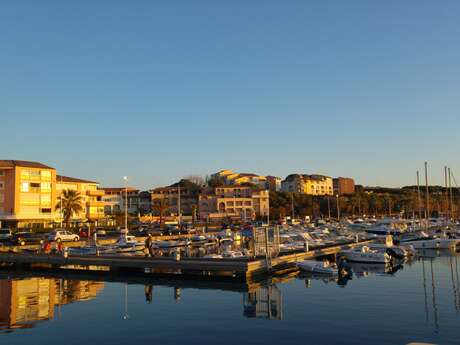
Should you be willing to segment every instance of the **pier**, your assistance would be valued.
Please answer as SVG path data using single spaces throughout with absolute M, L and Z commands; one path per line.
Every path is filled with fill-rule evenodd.
M 78 271 L 84 270 L 93 271 L 106 271 L 124 273 L 173 275 L 177 276 L 193 276 L 226 277 L 244 280 L 250 279 L 258 275 L 273 274 L 293 267 L 295 262 L 335 254 L 342 250 L 369 243 L 369 239 L 363 241 L 341 244 L 300 252 L 286 254 L 271 258 L 259 257 L 252 259 L 245 258 L 239 259 L 215 259 L 192 257 L 185 257 L 177 260 L 173 257 L 114 256 L 78 255 L 72 255 L 68 256 L 36 253 L 26 253 L 6 252 L 0 253 L 0 263 L 6 266 L 12 266 L 22 270 L 28 270 L 48 268 L 53 270 Z

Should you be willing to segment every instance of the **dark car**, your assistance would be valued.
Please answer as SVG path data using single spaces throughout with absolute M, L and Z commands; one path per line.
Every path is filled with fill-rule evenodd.
M 44 238 L 42 234 L 33 233 L 29 232 L 20 232 L 15 234 L 14 234 L 11 241 L 14 245 L 19 245 L 19 246 L 35 244 L 41 244 L 44 242 Z

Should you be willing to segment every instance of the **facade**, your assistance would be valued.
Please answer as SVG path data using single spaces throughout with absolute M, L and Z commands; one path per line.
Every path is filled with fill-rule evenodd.
M 333 183 L 334 193 L 336 195 L 344 195 L 353 194 L 355 191 L 355 184 L 353 178 L 339 177 L 333 179 Z
M 126 188 L 120 187 L 109 187 L 105 188 L 100 188 L 104 191 L 104 195 L 102 198 L 105 204 L 104 206 L 106 215 L 114 215 L 118 213 L 125 212 L 126 198 L 128 203 L 128 213 L 133 214 L 139 213 L 139 190 L 130 187 Z
M 210 176 L 212 177 L 220 179 L 227 185 L 239 185 L 247 183 L 253 184 L 261 188 L 266 188 L 267 178 L 264 176 L 251 173 L 236 173 L 230 170 L 222 170 L 217 173 Z
M 81 195 L 83 210 L 81 213 L 73 215 L 72 221 L 76 223 L 89 221 L 93 222 L 97 222 L 105 217 L 104 208 L 105 204 L 103 200 L 104 192 L 103 190 L 98 189 L 99 183 L 97 182 L 59 175 L 56 178 L 56 186 L 57 196 L 61 195 L 62 191 L 67 190 L 72 190 L 76 191 Z
M 3 226 L 21 227 L 51 225 L 56 219 L 55 207 L 56 201 L 56 170 L 53 168 L 40 163 L 27 161 L 13 160 L 0 160 L 0 220 Z
M 150 192 L 152 203 L 159 199 L 166 199 L 169 206 L 167 213 L 177 215 L 179 214 L 178 208 L 179 204 L 179 187 L 180 189 L 180 203 L 181 215 L 190 215 L 197 210 L 200 188 L 194 184 L 187 180 L 182 180 L 177 183 L 170 186 L 152 189 Z
M 281 189 L 281 184 L 282 180 L 280 177 L 272 176 L 266 176 L 266 188 L 271 191 L 280 191 Z
M 312 175 L 297 174 L 293 174 L 286 177 L 286 179 L 282 181 L 281 186 L 281 190 L 284 192 L 289 192 L 298 193 L 317 196 L 326 195 L 333 195 L 333 182 L 331 177 L 316 174 Z
M 152 202 L 151 195 L 149 191 L 143 191 L 139 193 L 139 213 L 142 215 L 150 214 L 152 211 Z
M 200 219 L 219 220 L 227 218 L 236 218 L 246 220 L 254 219 L 260 217 L 267 217 L 269 213 L 269 194 L 268 190 L 254 189 L 250 187 L 240 186 L 223 186 L 221 187 L 211 188 L 202 192 L 199 197 L 199 211 Z

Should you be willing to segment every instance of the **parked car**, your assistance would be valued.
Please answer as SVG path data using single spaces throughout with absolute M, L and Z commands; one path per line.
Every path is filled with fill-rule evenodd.
M 12 231 L 10 229 L 6 228 L 1 228 L 0 231 L 0 241 L 7 241 L 11 240 L 12 236 Z
M 56 230 L 48 234 L 47 239 L 50 241 L 62 242 L 67 241 L 78 241 L 80 240 L 80 236 L 71 232 L 64 230 Z
M 44 239 L 43 235 L 38 233 L 24 232 L 20 232 L 13 235 L 11 241 L 14 245 L 25 246 L 23 245 L 39 244 L 43 244 L 44 240 Z

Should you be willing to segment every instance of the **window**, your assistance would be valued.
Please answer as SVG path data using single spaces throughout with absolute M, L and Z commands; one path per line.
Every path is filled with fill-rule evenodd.
M 21 179 L 29 179 L 30 177 L 30 171 L 25 169 L 21 170 L 21 175 L 20 173 Z
M 0 170 L 0 176 L 4 176 L 4 170 Z
M 47 170 L 42 170 L 41 172 L 40 170 L 41 179 L 45 181 L 51 181 L 51 171 Z
M 41 213 L 49 213 L 47 214 L 51 213 L 51 208 L 41 208 Z
M 0 193 L 0 203 L 3 203 L 4 201 L 4 194 Z
M 47 182 L 42 182 L 41 185 L 41 191 L 44 192 L 51 192 L 51 183 Z
M 21 189 L 20 187 L 21 192 L 29 192 L 29 183 L 27 182 L 22 182 L 21 185 Z M 22 178 L 22 175 L 21 176 Z
M 51 194 L 42 194 L 41 197 L 41 205 L 44 206 L 51 206 Z
M 4 182 L 0 182 L 0 190 L 3 190 L 4 188 Z

